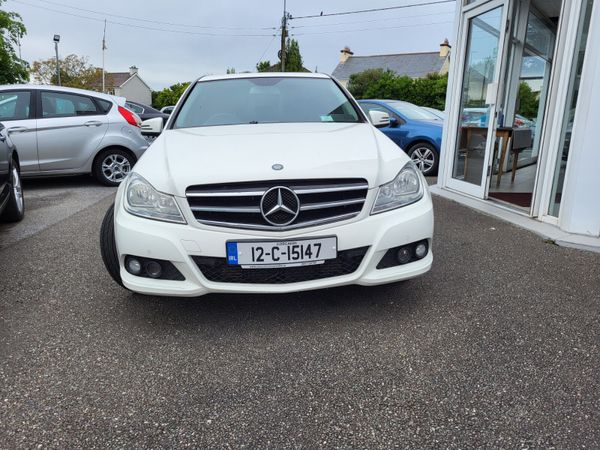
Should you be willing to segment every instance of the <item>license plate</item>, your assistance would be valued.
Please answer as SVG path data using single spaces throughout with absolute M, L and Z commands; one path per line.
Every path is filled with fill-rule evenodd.
M 227 259 L 228 265 L 237 265 L 243 268 L 261 268 L 290 267 L 321 264 L 326 260 L 337 258 L 337 237 L 332 237 L 321 238 L 284 241 L 252 241 L 226 242 Z

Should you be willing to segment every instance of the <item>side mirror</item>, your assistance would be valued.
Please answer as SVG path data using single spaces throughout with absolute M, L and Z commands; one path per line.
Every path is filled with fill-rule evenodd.
M 390 118 L 388 114 L 384 112 L 375 110 L 371 110 L 369 113 L 369 117 L 371 122 L 375 127 L 379 128 L 386 127 L 390 125 Z
M 141 123 L 141 133 L 145 135 L 157 136 L 160 135 L 163 130 L 164 123 L 162 117 L 155 117 L 157 118 L 147 119 Z
M 400 124 L 397 118 L 395 117 L 390 117 L 389 119 L 390 123 L 390 127 L 393 128 L 398 127 Z

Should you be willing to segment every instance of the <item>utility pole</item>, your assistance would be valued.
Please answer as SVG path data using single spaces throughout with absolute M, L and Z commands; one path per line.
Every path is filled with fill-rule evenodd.
M 105 83 L 105 50 L 107 49 L 105 41 L 106 29 L 106 20 L 105 18 L 104 25 L 104 29 L 102 43 L 102 92 L 106 94 Z
M 280 72 L 285 72 L 285 65 L 286 53 L 285 49 L 287 30 L 287 24 L 288 16 L 286 10 L 286 0 L 284 0 L 284 4 L 282 21 L 281 32 L 281 47 L 280 52 L 281 68 Z

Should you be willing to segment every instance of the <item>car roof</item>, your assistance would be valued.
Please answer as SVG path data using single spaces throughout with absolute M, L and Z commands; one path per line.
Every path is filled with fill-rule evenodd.
M 4 90 L 21 89 L 44 90 L 51 90 L 61 92 L 82 94 L 83 95 L 88 95 L 112 101 L 116 101 L 117 97 L 99 92 L 95 91 L 81 89 L 75 88 L 51 85 L 35 84 L 28 84 L 0 85 L 0 91 Z
M 259 73 L 245 73 L 233 74 L 211 75 L 207 75 L 199 78 L 197 81 L 207 81 L 222 80 L 233 79 L 256 78 L 270 78 L 274 77 L 291 78 L 310 78 L 331 79 L 331 76 L 321 73 L 313 73 L 291 72 L 263 72 Z

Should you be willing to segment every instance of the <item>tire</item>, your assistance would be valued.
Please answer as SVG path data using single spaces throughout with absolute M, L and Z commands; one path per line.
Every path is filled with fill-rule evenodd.
M 431 176 L 437 174 L 439 162 L 439 154 L 435 147 L 427 143 L 418 143 L 409 148 L 407 152 L 408 155 L 425 176 Z
M 15 159 L 11 159 L 10 180 L 9 185 L 10 193 L 4 210 L 0 215 L 0 221 L 5 222 L 17 222 L 22 220 L 24 216 L 24 201 L 21 182 L 19 165 Z
M 120 274 L 120 268 L 114 233 L 114 205 L 113 203 L 106 213 L 101 226 L 100 237 L 100 248 L 103 261 L 106 268 L 113 280 L 121 286 L 123 286 L 122 280 Z
M 125 177 L 130 172 L 134 165 L 135 161 L 131 154 L 126 151 L 116 148 L 108 148 L 99 153 L 94 162 L 93 169 L 93 173 L 97 180 L 101 183 L 108 186 L 118 186 Z

